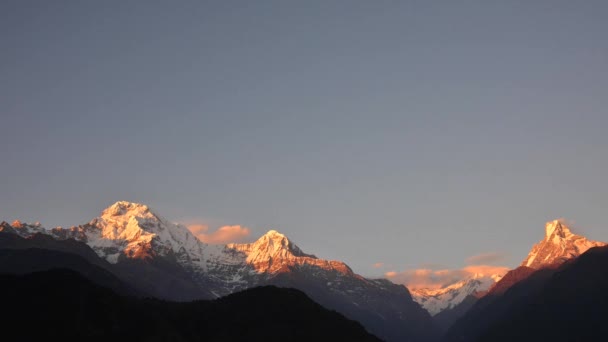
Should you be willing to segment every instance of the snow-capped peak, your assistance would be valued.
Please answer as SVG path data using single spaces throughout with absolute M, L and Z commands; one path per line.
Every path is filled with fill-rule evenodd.
M 122 252 L 128 257 L 139 258 L 145 258 L 155 255 L 165 255 L 171 252 L 176 253 L 184 248 L 187 250 L 200 249 L 200 245 L 204 245 L 184 226 L 172 223 L 157 214 L 146 205 L 124 201 L 118 201 L 102 211 L 100 216 L 90 221 L 88 225 L 73 228 L 74 232 L 86 236 L 85 241 L 101 256 L 114 264 Z
M 296 257 L 305 257 L 315 259 L 317 258 L 313 255 L 304 254 L 299 247 L 293 243 L 284 235 L 275 230 L 270 230 L 255 242 L 247 244 L 229 244 L 228 247 L 234 249 L 244 252 L 248 255 L 247 261 L 251 263 L 256 263 L 262 261 L 266 262 L 278 259 L 290 259 Z
M 285 238 L 287 237 L 283 234 L 275 230 L 270 230 L 263 235 L 263 236 L 274 237 L 281 238 Z
M 2 222 L 0 225 L 0 231 L 7 231 L 14 232 L 23 237 L 25 237 L 38 233 L 46 234 L 47 230 L 38 222 L 32 224 L 24 223 L 19 220 L 14 220 L 10 225 L 6 222 Z
M 545 239 L 549 241 L 553 237 L 554 233 L 558 238 L 566 239 L 574 236 L 566 225 L 562 220 L 559 219 L 547 222 L 545 226 Z
M 315 255 L 305 253 L 284 235 L 274 230 L 270 230 L 256 241 L 252 243 L 244 244 L 228 244 L 227 248 L 236 250 L 245 254 L 247 263 L 254 266 L 257 271 L 261 273 L 273 273 L 278 272 L 287 267 L 306 265 L 310 265 L 322 268 L 328 270 L 334 270 L 343 273 L 352 274 L 352 270 L 343 262 L 318 259 Z
M 546 223 L 545 228 L 545 238 L 534 246 L 526 258 L 521 265 L 537 269 L 562 263 L 570 259 L 577 257 L 589 249 L 593 247 L 606 245 L 606 243 L 589 240 L 582 236 L 573 234 L 570 229 L 563 220 L 554 220 Z
M 119 217 L 124 217 L 128 218 L 130 217 L 153 218 L 158 218 L 150 209 L 148 206 L 143 204 L 124 201 L 118 201 L 102 211 L 100 218 L 107 219 L 115 220 Z

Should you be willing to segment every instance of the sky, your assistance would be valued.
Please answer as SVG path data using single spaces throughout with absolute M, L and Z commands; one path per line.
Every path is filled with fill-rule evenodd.
M 516 267 L 534 244 L 543 238 L 545 221 L 563 217 L 573 224 L 573 231 L 595 240 L 608 241 L 608 184 L 605 173 L 608 168 L 608 2 L 602 1 L 181 1 L 0 1 L 0 160 L 0 220 L 40 221 L 46 227 L 84 224 L 118 199 L 144 203 L 169 220 L 186 223 L 212 243 L 229 237 L 250 242 L 272 228 L 282 232 L 305 251 L 326 259 L 343 260 L 359 273 L 368 276 L 423 270 L 461 270 L 476 265 Z

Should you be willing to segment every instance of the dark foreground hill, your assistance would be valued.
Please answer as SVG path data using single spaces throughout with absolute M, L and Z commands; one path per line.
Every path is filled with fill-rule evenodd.
M 542 289 L 526 299 L 524 305 L 515 305 L 498 321 L 491 325 L 487 331 L 482 334 L 479 340 L 496 342 L 505 341 L 608 341 L 608 247 L 597 247 L 590 250 L 571 262 L 564 265 L 560 268 L 547 279 Z
M 356 341 L 380 341 L 375 337 L 367 333 L 359 323 L 347 319 L 338 313 L 326 309 L 311 300 L 301 291 L 268 286 L 250 289 L 217 300 L 182 303 L 122 296 L 105 287 L 98 286 L 73 270 L 58 269 L 22 275 L 0 274 L 0 291 L 3 295 L 1 317 L 3 336 L 16 336 L 19 340 L 138 341 L 329 341 L 333 340 Z

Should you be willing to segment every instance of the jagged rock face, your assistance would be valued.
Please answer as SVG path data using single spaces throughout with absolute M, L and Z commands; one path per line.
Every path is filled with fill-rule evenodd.
M 9 223 L 3 221 L 0 225 L 1 231 L 8 232 L 14 232 L 21 236 L 28 236 L 40 232 L 45 232 L 46 230 L 42 227 L 40 223 L 36 222 L 37 223 L 31 224 L 23 223 L 16 219 L 12 224 L 7 224 Z
M 11 225 L 4 221 L 0 223 L 0 232 L 10 233 L 17 234 L 17 232 Z
M 39 225 L 28 225 L 19 223 L 18 227 L 11 227 L 20 235 L 26 237 L 39 233 L 50 235 L 57 239 L 74 239 L 85 243 L 93 249 L 97 255 L 125 271 L 132 269 L 135 275 L 146 277 L 141 270 L 141 262 L 163 266 L 157 276 L 169 275 L 172 270 L 184 270 L 192 281 L 207 293 L 218 297 L 256 286 L 271 284 L 300 289 L 324 306 L 342 313 L 349 318 L 358 320 L 371 332 L 387 340 L 426 340 L 433 337 L 434 332 L 431 317 L 413 301 L 407 289 L 386 280 L 371 280 L 356 274 L 343 262 L 320 259 L 304 252 L 284 235 L 272 230 L 251 244 L 208 245 L 197 239 L 185 226 L 172 223 L 156 214 L 145 205 L 120 201 L 114 204 L 103 211 L 100 216 L 85 224 L 67 229 L 59 228 L 47 230 Z
M 588 240 L 585 237 L 573 234 L 563 221 L 559 220 L 547 222 L 545 229 L 545 238 L 533 247 L 526 259 L 522 262 L 521 266 L 525 266 L 534 269 L 540 269 L 545 267 L 558 265 L 566 261 L 579 256 L 590 248 L 598 246 L 605 246 L 606 243 Z

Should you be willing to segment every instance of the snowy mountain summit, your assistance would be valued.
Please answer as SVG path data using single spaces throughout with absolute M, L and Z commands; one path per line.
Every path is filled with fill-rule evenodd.
M 444 310 L 453 308 L 465 300 L 469 296 L 477 296 L 481 295 L 491 287 L 495 283 L 501 279 L 504 274 L 500 273 L 498 274 L 475 274 L 470 277 L 444 287 L 437 289 L 421 288 L 423 289 L 411 289 L 410 291 L 414 300 L 418 303 L 432 315 L 435 315 Z
M 172 255 L 187 254 L 194 258 L 199 258 L 211 249 L 198 240 L 185 226 L 172 223 L 157 214 L 144 204 L 134 203 L 123 201 L 118 201 L 102 211 L 99 217 L 92 219 L 89 223 L 65 229 L 59 227 L 52 229 L 50 232 L 40 228 L 39 232 L 52 235 L 61 239 L 72 238 L 86 243 L 101 257 L 114 264 L 118 262 L 120 258 L 147 259 Z
M 573 234 L 568 226 L 561 220 L 554 220 L 546 223 L 545 230 L 545 238 L 535 245 L 521 265 L 535 269 L 540 269 L 549 266 L 560 264 L 568 260 L 579 256 L 592 247 L 605 246 L 605 242 L 592 241 L 580 235 Z
M 283 271 L 287 271 L 290 267 L 307 265 L 310 266 L 315 266 L 321 269 L 331 271 L 352 275 L 352 271 L 347 265 L 342 262 L 319 259 L 316 256 L 304 253 L 300 248 L 293 243 L 284 235 L 274 230 L 270 230 L 256 241 L 248 244 L 228 244 L 227 247 L 246 254 L 246 262 L 251 265 L 260 273 L 275 273 Z

